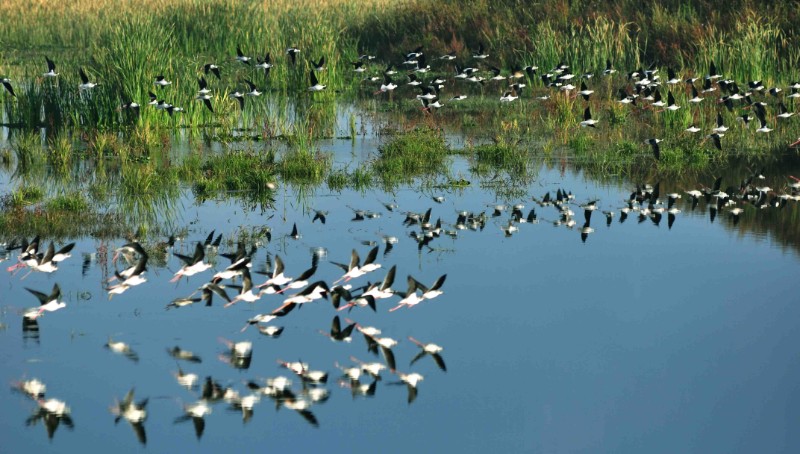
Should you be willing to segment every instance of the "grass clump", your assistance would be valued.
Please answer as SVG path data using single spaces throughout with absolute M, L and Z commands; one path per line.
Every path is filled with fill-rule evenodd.
M 330 172 L 327 177 L 326 182 L 331 191 L 341 191 L 348 187 L 362 191 L 367 189 L 373 186 L 372 171 L 366 166 L 362 165 L 350 172 L 345 169 L 337 169 Z
M 32 186 L 23 186 L 4 196 L 0 204 L 4 211 L 18 209 L 41 202 L 44 198 L 44 191 L 38 187 Z
M 22 132 L 14 139 L 12 147 L 17 159 L 18 166 L 26 168 L 42 161 L 45 155 L 40 135 L 34 132 Z
M 275 181 L 274 172 L 275 165 L 273 152 L 259 153 L 248 151 L 235 151 L 218 155 L 214 155 L 201 164 L 197 173 L 189 169 L 184 169 L 185 175 L 196 174 L 197 178 L 194 182 L 194 188 L 198 193 L 209 195 L 227 191 L 247 191 L 255 193 L 264 193 L 273 191 Z
M 89 209 L 89 202 L 83 194 L 75 192 L 77 193 L 66 194 L 60 195 L 46 201 L 44 205 L 46 210 L 53 211 L 77 213 L 83 212 Z
M 47 157 L 52 167 L 59 172 L 64 172 L 69 166 L 71 162 L 73 153 L 73 142 L 67 133 L 62 132 L 52 137 L 48 142 L 48 150 Z
M 379 154 L 373 165 L 374 170 L 383 179 L 406 181 L 416 176 L 446 173 L 448 157 L 451 151 L 446 143 L 442 132 L 428 127 L 418 127 L 395 135 L 390 141 L 379 148 Z
M 288 152 L 283 155 L 281 160 L 277 162 L 275 167 L 276 171 L 284 181 L 292 183 L 303 184 L 317 184 L 321 183 L 328 172 L 331 164 L 331 157 L 326 154 L 315 152 L 305 148 L 300 148 Z
M 513 175 L 523 177 L 527 174 L 528 166 L 528 155 L 527 151 L 521 148 L 504 143 L 488 144 L 475 147 L 474 150 L 475 163 L 477 168 L 488 167 L 492 169 L 506 171 L 509 175 Z

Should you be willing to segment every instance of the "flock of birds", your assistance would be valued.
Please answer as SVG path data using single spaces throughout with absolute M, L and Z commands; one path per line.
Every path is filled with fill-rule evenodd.
M 238 304 L 266 305 L 268 299 L 277 300 L 278 304 L 243 321 L 242 333 L 252 326 L 265 337 L 279 338 L 286 328 L 276 324 L 304 305 L 324 299 L 330 300 L 334 314 L 330 328 L 319 332 L 334 342 L 349 343 L 356 333 L 362 335 L 368 353 L 381 357 L 382 361 L 365 361 L 350 355 L 348 362 L 340 358 L 332 362 L 341 373 L 336 383 L 356 396 L 373 396 L 382 377 L 388 373 L 398 377 L 394 383 L 406 385 L 409 405 L 417 398 L 418 387 L 425 377 L 417 372 L 400 372 L 395 353 L 400 341 L 384 334 L 380 328 L 363 325 L 339 314 L 344 311 L 396 311 L 410 308 L 441 296 L 447 275 L 426 277 L 429 286 L 409 274 L 400 290 L 395 288 L 396 264 L 375 282 L 356 283 L 384 268 L 380 261 L 387 258 L 400 239 L 389 236 L 382 237 L 383 255 L 377 242 L 364 242 L 371 247 L 364 258 L 353 248 L 348 263 L 328 262 L 342 271 L 333 278 L 316 278 L 327 249 L 313 247 L 311 266 L 301 273 L 289 272 L 281 256 L 267 253 L 265 267 L 254 271 L 252 266 L 258 247 L 240 242 L 232 252 L 219 252 L 223 239 L 213 231 L 202 241 L 195 242 L 192 255 L 175 252 L 177 238 L 147 248 L 135 240 L 115 248 L 113 257 L 114 271 L 105 288 L 110 299 L 147 282 L 149 259 L 152 252 L 171 256 L 182 263 L 170 282 L 195 279 L 215 268 L 213 275 L 188 295 L 175 298 L 165 306 L 170 311 L 197 304 L 212 307 L 215 299 L 222 301 L 222 310 Z M 221 402 L 242 413 L 245 423 L 252 417 L 255 406 L 263 399 L 271 399 L 277 407 L 294 410 L 313 426 L 319 425 L 312 408 L 328 399 L 328 370 L 312 369 L 308 363 L 278 360 L 279 366 L 292 373 L 299 387 L 286 375 L 247 381 L 245 390 L 223 385 L 209 376 L 204 380 L 180 366 L 174 374 L 177 384 L 191 390 L 200 389 L 200 399 L 186 406 L 174 422 L 193 421 L 197 438 L 201 437 L 213 405 Z M 460 231 L 483 231 L 490 222 L 499 227 L 505 236 L 513 236 L 521 225 L 547 221 L 545 210 L 554 210 L 556 217 L 548 221 L 573 230 L 577 225 L 573 208 L 583 210 L 583 225 L 578 230 L 584 243 L 592 232 L 591 217 L 599 209 L 610 227 L 618 212 L 601 209 L 598 199 L 579 204 L 571 192 L 560 189 L 532 199 L 535 205 L 525 213 L 525 204 L 497 205 L 479 212 L 459 211 L 452 223 L 434 220 L 432 207 L 423 212 L 400 212 L 396 203 L 382 203 L 388 213 L 399 216 L 418 250 L 434 251 L 432 244 L 441 236 L 458 238 Z M 685 195 L 692 211 L 703 201 L 713 222 L 718 211 L 725 210 L 735 226 L 744 210 L 781 209 L 791 202 L 800 201 L 800 179 L 792 176 L 781 192 L 763 185 L 763 170 L 746 175 L 740 183 L 725 187 L 719 177 L 709 186 L 678 193 L 661 194 L 660 185 L 638 185 L 618 211 L 620 224 L 630 216 L 659 225 L 665 212 L 671 229 L 679 211 L 677 201 Z M 2 260 L 16 253 L 17 263 L 7 268 L 14 274 L 25 268 L 31 272 L 56 273 L 60 263 L 70 258 L 75 242 L 57 248 L 51 241 L 42 252 L 39 236 L 29 242 L 22 238 L 6 244 Z M 61 422 L 70 428 L 73 424 L 67 403 L 55 398 L 45 398 L 46 385 L 36 378 L 20 380 L 14 387 L 37 402 L 29 424 L 44 420 L 50 438 Z M 24 332 L 39 332 L 39 318 L 67 307 L 57 283 L 48 291 L 27 288 L 40 304 L 21 311 Z M 141 443 L 146 443 L 145 424 L 147 399 L 135 401 L 132 389 L 110 409 L 116 419 L 129 422 Z M 249 369 L 254 348 L 252 340 L 232 341 L 220 338 L 226 350 L 218 359 L 237 369 Z M 417 350 L 409 367 L 428 356 L 443 373 L 447 370 L 440 345 L 408 338 Z M 109 338 L 105 348 L 138 363 L 138 353 L 127 343 Z M 176 346 L 166 351 L 174 360 L 194 365 L 201 362 L 200 356 Z M 353 223 L 378 218 L 382 213 L 352 208 Z M 311 223 L 325 223 L 331 213 L 314 209 Z M 225 268 L 211 266 L 209 253 L 231 261 Z M 303 237 L 295 223 L 286 237 L 295 241 Z M 84 257 L 84 275 L 91 262 L 88 253 Z M 263 282 L 254 282 L 253 275 L 264 275 Z M 435 196 L 433 202 L 444 203 L 444 196 Z M 265 232 L 267 244 L 273 239 L 269 230 Z
M 459 65 L 456 51 L 436 57 L 438 61 L 453 64 L 451 78 L 444 76 L 451 70 L 444 68 L 425 81 L 432 70 L 422 46 L 402 56 L 401 62 L 388 64 L 362 80 L 376 85 L 375 95 L 390 93 L 403 86 L 419 91 L 414 97 L 422 103 L 422 110 L 429 112 L 444 106 L 443 93 L 456 83 L 475 84 L 482 88 L 488 84 L 501 84 L 499 102 L 513 102 L 521 97 L 540 80 L 543 88 L 530 96 L 543 101 L 558 93 L 575 97 L 580 96 L 588 102 L 582 117 L 578 122 L 580 126 L 596 128 L 600 121 L 591 114 L 590 98 L 596 91 L 588 86 L 596 72 L 575 72 L 563 61 L 548 71 L 539 72 L 539 67 L 532 65 L 515 67 L 505 70 L 486 62 L 490 55 L 481 43 L 471 57 L 470 64 Z M 776 126 L 768 116 L 768 108 L 775 111 L 775 121 L 786 121 L 796 113 L 785 105 L 784 95 L 788 102 L 800 97 L 800 82 L 792 82 L 786 87 L 766 87 L 761 80 L 737 81 L 724 77 L 712 61 L 707 75 L 700 77 L 679 76 L 672 68 L 666 68 L 666 80 L 662 79 L 655 64 L 646 69 L 640 68 L 628 71 L 624 85 L 617 89 L 616 103 L 634 106 L 638 103 L 657 112 L 674 111 L 700 103 L 707 99 L 723 106 L 748 128 L 752 121 L 758 120 L 757 133 L 769 133 Z M 266 82 L 274 65 L 269 51 L 263 59 L 247 56 L 238 45 L 235 60 L 254 70 L 263 72 L 262 89 L 250 76 L 241 80 L 247 89 L 236 88 L 227 95 L 244 109 L 246 98 L 255 98 L 267 91 Z M 206 77 L 211 74 L 221 81 L 220 65 L 208 63 L 203 66 L 195 99 L 203 102 L 206 108 L 213 114 L 213 94 Z M 317 60 L 310 59 L 309 85 L 305 88 L 310 92 L 324 91 L 328 87 L 320 82 L 318 77 L 326 68 L 326 59 L 323 55 Z M 715 123 L 705 136 L 721 151 L 724 134 L 729 129 L 721 108 L 717 113 Z M 172 115 L 185 109 L 166 101 L 150 90 L 148 105 Z M 357 74 L 366 73 L 375 56 L 365 54 L 352 64 L 352 71 Z M 79 68 L 79 91 L 89 91 L 99 84 L 88 76 L 83 68 Z M 655 159 L 661 158 L 659 144 L 664 139 L 653 137 L 644 142 L 651 146 Z M 44 78 L 58 78 L 55 62 L 45 56 L 47 67 Z M 162 90 L 172 84 L 165 75 L 156 75 L 152 84 Z M 301 50 L 290 46 L 284 53 L 294 67 Z M 607 59 L 606 67 L 597 73 L 608 78 L 618 72 Z M 139 112 L 141 104 L 136 101 L 126 101 L 119 108 Z M 468 94 L 457 92 L 448 97 L 448 103 L 467 100 Z M 10 79 L 2 77 L 1 82 L 11 96 L 16 96 Z M 703 127 L 693 124 L 684 131 L 692 134 L 704 131 Z M 800 138 L 790 146 L 800 146 Z M 677 103 L 676 94 L 685 102 Z M 663 86 L 667 85 L 667 94 L 663 95 Z
M 176 238 L 155 246 L 155 252 L 172 256 L 183 264 L 175 273 L 171 283 L 189 279 L 210 271 L 209 254 L 230 259 L 230 265 L 218 271 L 189 295 L 175 298 L 165 306 L 169 311 L 199 303 L 210 308 L 215 299 L 222 300 L 224 308 L 246 303 L 265 306 L 268 296 L 281 302 L 276 307 L 243 320 L 242 334 L 251 326 L 268 338 L 279 338 L 286 328 L 274 324 L 304 305 L 323 299 L 330 299 L 335 313 L 329 329 L 319 332 L 333 342 L 348 343 L 358 334 L 365 340 L 367 353 L 382 357 L 382 361 L 363 360 L 351 355 L 335 360 L 333 365 L 341 372 L 336 384 L 350 390 L 353 397 L 375 395 L 379 383 L 390 373 L 397 379 L 382 381 L 406 386 L 408 404 L 417 398 L 417 388 L 424 376 L 399 365 L 394 352 L 401 341 L 385 335 L 378 327 L 363 325 L 341 315 L 361 310 L 379 311 L 378 302 L 394 300 L 388 312 L 412 307 L 442 296 L 446 275 L 442 275 L 427 286 L 408 274 L 402 290 L 393 289 L 397 267 L 393 265 L 378 282 L 355 285 L 356 281 L 381 269 L 378 256 L 379 246 L 372 247 L 363 260 L 354 248 L 347 263 L 329 262 L 343 271 L 335 280 L 315 279 L 324 250 L 314 251 L 311 268 L 299 274 L 289 273 L 280 255 L 267 254 L 265 268 L 251 271 L 253 260 L 258 248 L 254 245 L 248 248 L 241 241 L 232 253 L 219 253 L 222 236 L 212 231 L 205 240 L 197 242 L 190 256 L 175 252 Z M 184 406 L 184 413 L 175 419 L 176 423 L 192 420 L 198 440 L 203 434 L 206 418 L 216 403 L 226 403 L 229 408 L 241 412 L 245 422 L 249 421 L 257 404 L 263 399 L 271 399 L 277 407 L 294 410 L 313 426 L 320 424 L 311 408 L 328 400 L 330 393 L 326 386 L 330 372 L 312 369 L 308 363 L 277 360 L 278 364 L 296 378 L 280 375 L 265 379 L 252 379 L 245 383 L 246 389 L 222 385 L 211 377 L 201 380 L 198 375 L 179 366 L 174 374 L 177 384 L 191 390 L 200 389 L 200 398 L 195 402 Z M 51 241 L 43 252 L 40 237 L 29 240 L 21 239 L 5 244 L 4 260 L 16 253 L 17 263 L 6 268 L 12 274 L 23 270 L 52 274 L 57 272 L 61 263 L 70 258 L 75 242 L 57 249 Z M 147 282 L 150 253 L 140 242 L 132 241 L 115 249 L 112 261 L 116 270 L 104 286 L 110 299 Z M 56 398 L 45 398 L 46 385 L 35 377 L 15 383 L 14 388 L 36 401 L 36 410 L 28 420 L 29 426 L 43 420 L 50 438 L 61 423 L 71 428 L 73 424 L 68 404 Z M 44 315 L 66 308 L 60 287 L 57 282 L 48 293 L 26 287 L 39 301 L 39 305 L 21 311 L 24 333 L 39 333 L 39 321 Z M 110 409 L 118 422 L 123 419 L 130 423 L 140 442 L 146 443 L 145 423 L 147 399 L 135 401 L 133 389 Z M 248 370 L 252 361 L 254 346 L 251 340 L 232 341 L 220 338 L 226 349 L 218 358 L 235 369 Z M 407 366 L 409 368 L 428 355 L 442 372 L 447 370 L 440 345 L 407 337 L 417 350 Z M 109 338 L 106 348 L 135 362 L 139 362 L 139 354 L 127 343 Z M 175 345 L 166 352 L 177 361 L 197 364 L 203 360 L 198 356 Z M 302 237 L 295 224 L 286 237 L 297 240 Z M 264 282 L 254 284 L 253 275 L 265 275 Z M 397 239 L 386 238 L 389 251 Z M 122 268 L 116 268 L 121 261 L 128 264 Z M 271 242 L 271 233 L 267 232 L 267 243 Z M 90 263 L 84 262 L 84 273 Z
M 353 396 L 374 396 L 379 382 L 390 373 L 407 389 L 407 403 L 413 403 L 424 378 L 419 372 L 402 372 L 394 352 L 400 341 L 384 334 L 381 329 L 342 317 L 338 313 L 365 310 L 394 312 L 411 308 L 441 296 L 447 275 L 424 277 L 425 284 L 411 275 L 395 290 L 396 266 L 391 266 L 377 282 L 357 283 L 382 269 L 379 244 L 372 244 L 363 259 L 354 248 L 347 263 L 329 262 L 343 271 L 333 279 L 318 278 L 320 262 L 328 253 L 322 247 L 313 251 L 311 267 L 300 273 L 290 273 L 279 255 L 266 254 L 266 268 L 252 271 L 257 247 L 240 243 L 234 251 L 219 254 L 231 262 L 188 295 L 174 298 L 165 308 L 172 311 L 198 304 L 210 307 L 215 299 L 223 301 L 223 309 L 239 304 L 263 304 L 271 298 L 280 304 L 243 321 L 242 333 L 252 326 L 262 335 L 278 339 L 286 329 L 276 324 L 304 305 L 329 299 L 334 313 L 330 328 L 320 332 L 334 342 L 349 343 L 357 332 L 363 337 L 368 353 L 382 360 L 364 361 L 354 356 L 333 361 L 341 388 L 349 389 Z M 578 230 L 584 243 L 593 231 L 591 220 L 594 211 L 601 210 L 609 227 L 617 216 L 621 224 L 631 215 L 659 226 L 665 212 L 669 229 L 680 212 L 677 202 L 685 194 L 693 211 L 703 199 L 713 222 L 718 212 L 725 209 L 735 225 L 747 209 L 784 208 L 788 202 L 800 200 L 800 179 L 793 177 L 780 191 L 760 184 L 765 178 L 762 172 L 753 172 L 738 184 L 724 187 L 719 177 L 710 186 L 679 193 L 661 194 L 660 184 L 638 186 L 621 207 L 602 210 L 598 199 L 577 203 L 572 193 L 561 189 L 532 200 L 536 206 L 526 210 L 525 203 L 492 206 L 489 211 L 460 211 L 452 223 L 432 219 L 433 210 L 404 213 L 403 224 L 419 250 L 428 249 L 441 235 L 457 238 L 462 230 L 483 231 L 487 223 L 495 222 L 506 237 L 516 235 L 521 225 L 539 223 L 545 210 L 555 209 L 552 224 L 573 229 L 578 225 L 573 207 L 583 211 L 583 224 Z M 277 361 L 290 374 L 246 381 L 244 390 L 179 368 L 174 374 L 178 386 L 201 392 L 198 401 L 186 405 L 174 422 L 192 421 L 199 440 L 213 406 L 223 402 L 249 420 L 260 401 L 270 399 L 277 407 L 293 410 L 314 426 L 319 424 L 312 407 L 327 401 L 329 372 L 300 361 Z M 676 94 L 691 106 L 718 92 L 722 95 L 715 100 L 731 112 L 740 107 L 742 113 L 737 117 L 746 126 L 754 119 L 744 110 L 752 111 L 760 125 L 756 132 L 770 133 L 768 110 L 774 108 L 779 121 L 795 115 L 783 104 L 781 87 L 766 88 L 759 80 L 740 83 L 723 77 L 712 62 L 705 78 L 680 78 L 668 67 L 667 80 L 662 81 L 655 67 L 628 72 L 626 85 L 618 90 L 617 103 L 635 106 L 638 102 L 665 112 L 680 110 Z M 481 46 L 471 59 L 479 64 L 461 67 L 454 52 L 436 58 L 453 64 L 457 83 L 504 84 L 499 102 L 513 102 L 526 94 L 526 88 L 541 80 L 543 88 L 536 97 L 544 101 L 554 94 L 583 97 L 589 103 L 594 91 L 588 86 L 595 73 L 574 74 L 566 63 L 540 74 L 535 66 L 517 67 L 507 71 L 486 63 L 489 53 Z M 440 76 L 424 80 L 432 70 L 421 47 L 405 55 L 400 65 L 407 67 L 401 83 L 392 63 L 363 80 L 376 85 L 375 95 L 390 93 L 404 85 L 418 92 L 415 96 L 427 113 L 442 107 L 448 80 Z M 71 258 L 74 242 L 58 248 L 52 241 L 44 249 L 38 236 L 29 242 L 21 238 L 5 245 L 4 259 L 17 250 L 17 262 L 7 270 L 55 274 L 61 262 Z M 110 299 L 146 283 L 151 250 L 134 240 L 118 247 L 111 263 L 125 262 L 125 267 L 115 269 L 105 288 Z M 64 401 L 46 396 L 47 386 L 36 377 L 15 382 L 15 388 L 37 404 L 27 424 L 43 421 L 51 438 L 60 424 L 73 427 L 69 406 Z M 171 282 L 196 279 L 214 267 L 207 259 L 209 253 L 218 254 L 222 238 L 212 231 L 204 241 L 197 241 L 191 254 L 174 253 L 175 237 L 155 248 L 182 262 Z M 57 283 L 49 290 L 26 288 L 40 303 L 21 312 L 24 332 L 38 332 L 41 317 L 67 307 Z M 127 420 L 141 443 L 146 444 L 147 399 L 136 400 L 133 388 L 110 409 L 116 421 Z M 254 353 L 253 341 L 220 339 L 227 351 L 218 358 L 237 369 L 249 369 Z M 428 356 L 443 373 L 447 370 L 440 345 L 407 338 L 416 350 L 408 368 Z M 213 93 L 205 76 L 212 74 L 221 81 L 220 67 L 210 62 L 203 67 L 196 98 L 214 113 Z M 268 76 L 273 65 L 269 52 L 263 59 L 249 57 L 238 48 L 235 60 Z M 228 95 L 244 109 L 246 99 L 260 96 L 266 89 L 246 78 L 247 90 L 235 90 Z M 310 65 L 308 92 L 325 90 L 318 77 L 327 67 L 324 56 Z M 106 349 L 138 362 L 138 355 L 128 343 L 109 338 Z M 707 136 L 718 149 L 728 126 L 720 109 L 715 126 Z M 202 362 L 200 356 L 176 346 L 167 351 L 177 361 L 192 365 Z M 172 115 L 183 110 L 151 92 L 149 105 Z M 79 91 L 90 91 L 99 84 L 80 67 Z M 600 122 L 587 104 L 579 126 L 596 128 Z M 354 73 L 366 73 L 374 56 L 364 55 L 352 65 Z M 365 221 L 381 214 L 353 208 L 353 221 Z M 382 237 L 385 259 L 399 239 L 395 237 Z M 45 78 L 58 78 L 55 63 L 47 57 Z M 662 138 L 651 138 L 646 141 L 658 160 Z M 153 79 L 155 88 L 164 89 L 173 83 L 161 74 Z M 787 99 L 800 98 L 800 82 L 790 84 Z M 327 212 L 315 211 L 311 222 L 326 223 Z M 285 50 L 291 64 L 296 64 L 300 49 Z M 138 112 L 141 104 L 129 100 L 120 107 Z M 10 96 L 16 96 L 10 79 L 0 79 Z M 296 223 L 286 237 L 296 240 L 301 238 Z M 608 61 L 602 75 L 611 77 L 616 71 Z M 446 102 L 457 102 L 468 97 L 455 92 Z M 387 212 L 398 213 L 397 204 L 384 203 Z M 693 125 L 686 131 L 693 134 L 704 129 Z M 263 282 L 254 282 L 254 275 L 264 275 Z M 663 97 L 663 85 L 670 87 Z

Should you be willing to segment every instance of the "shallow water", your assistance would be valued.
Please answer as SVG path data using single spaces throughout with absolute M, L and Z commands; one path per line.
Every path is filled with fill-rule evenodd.
M 112 253 L 95 255 L 84 272 L 83 255 L 121 246 L 126 240 L 78 239 L 73 255 L 53 275 L 0 272 L 0 342 L 0 384 L 35 377 L 47 383 L 47 396 L 63 399 L 71 409 L 74 430 L 61 425 L 50 440 L 42 423 L 26 427 L 26 420 L 38 409 L 35 401 L 15 391 L 0 392 L 0 451 L 68 452 L 93 446 L 116 446 L 121 453 L 144 449 L 125 420 L 116 425 L 108 408 L 135 386 L 137 400 L 148 396 L 147 449 L 163 453 L 189 447 L 198 453 L 243 449 L 409 452 L 796 452 L 800 439 L 790 422 L 800 418 L 797 307 L 798 230 L 778 235 L 769 223 L 798 216 L 795 204 L 768 214 L 749 209 L 738 226 L 722 211 L 712 223 L 702 201 L 694 211 L 685 197 L 677 202 L 681 210 L 672 228 L 633 216 L 620 223 L 619 211 L 635 184 L 621 179 L 600 183 L 575 170 L 542 165 L 519 199 L 498 199 L 488 179 L 458 191 L 406 186 L 389 195 L 380 191 L 331 193 L 326 187 L 300 191 L 286 185 L 279 188 L 274 211 L 244 211 L 236 201 L 196 201 L 186 189 L 170 222 L 189 231 L 174 250 L 187 255 L 213 229 L 227 240 L 243 230 L 271 227 L 273 241 L 259 245 L 252 270 L 263 269 L 267 254 L 282 256 L 291 277 L 310 267 L 312 247 L 327 248 L 315 278 L 333 281 L 343 272 L 329 261 L 347 262 L 353 247 L 364 257 L 372 240 L 381 246 L 381 269 L 354 282 L 379 281 L 393 264 L 398 270 L 394 288 L 403 291 L 409 273 L 427 285 L 446 272 L 443 296 L 389 314 L 398 297 L 378 302 L 377 313 L 360 307 L 345 315 L 401 342 L 394 350 L 400 372 L 416 371 L 424 375 L 416 401 L 408 405 L 406 387 L 389 385 L 398 378 L 385 371 L 374 397 L 355 397 L 341 384 L 335 363 L 350 364 L 349 356 L 373 361 L 360 334 L 349 343 L 333 343 L 317 331 L 328 331 L 335 312 L 328 301 L 318 301 L 269 324 L 286 327 L 280 338 L 268 338 L 252 328 L 239 332 L 248 317 L 276 309 L 283 299 L 273 296 L 225 309 L 219 304 L 164 310 L 169 301 L 189 294 L 212 276 L 211 271 L 171 284 L 167 281 L 181 264 L 171 256 L 165 268 L 151 262 L 145 283 L 109 300 L 104 290 Z M 180 362 L 181 368 L 247 393 L 245 382 L 285 374 L 299 393 L 301 382 L 275 360 L 308 362 L 311 368 L 329 371 L 329 401 L 311 407 L 320 427 L 309 425 L 300 415 L 263 397 L 249 422 L 223 402 L 215 404 L 199 441 L 190 422 L 175 425 L 184 404 L 198 400 L 199 391 L 180 388 L 173 375 L 179 365 L 164 351 L 177 345 L 202 356 L 202 364 Z M 451 224 L 460 209 L 490 214 L 494 203 L 535 205 L 540 220 L 507 238 L 502 230 L 510 214 L 489 218 L 483 231 L 459 231 L 457 240 L 444 235 L 420 250 L 403 225 L 406 211 L 431 212 Z M 579 227 L 555 226 L 556 209 L 536 206 L 530 199 L 560 188 L 573 192 L 578 226 L 584 218 L 578 203 L 597 199 L 600 208 L 617 212 L 609 227 L 599 209 L 591 220 L 595 231 L 582 243 Z M 40 318 L 38 334 L 22 330 L 21 310 L 38 302 L 25 288 L 48 292 L 55 282 L 61 286 L 68 307 Z M 356 163 L 372 156 L 377 139 L 320 143 L 337 164 Z M 227 350 L 218 338 L 253 341 L 253 360 L 248 370 L 236 369 L 217 358 Z M 418 349 L 406 337 L 444 346 L 445 374 L 428 357 L 408 366 Z M 103 347 L 109 337 L 129 343 L 140 359 L 136 362 Z M 380 218 L 355 222 L 348 206 L 382 213 Z M 326 224 L 313 223 L 310 208 L 330 211 Z M 469 173 L 470 162 L 456 157 L 452 174 Z M 383 235 L 397 236 L 400 242 L 384 256 Z M 661 194 L 681 189 L 677 183 L 661 181 Z M 286 237 L 295 222 L 303 236 L 299 241 Z M 379 202 L 397 201 L 399 211 L 389 212 Z M 14 184 L 6 173 L 2 178 L 2 193 Z M 218 256 L 214 270 L 222 270 L 228 261 Z M 433 196 L 444 195 L 444 203 L 433 202 Z M 777 183 L 786 175 L 770 175 Z

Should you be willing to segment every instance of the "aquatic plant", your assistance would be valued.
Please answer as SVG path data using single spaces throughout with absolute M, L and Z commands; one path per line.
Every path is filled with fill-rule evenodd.
M 406 181 L 410 178 L 421 175 L 430 175 L 440 173 L 446 173 L 446 165 L 450 151 L 444 139 L 442 132 L 426 127 L 418 127 L 413 129 L 396 134 L 386 143 L 379 148 L 378 155 L 372 166 L 377 175 L 384 181 Z

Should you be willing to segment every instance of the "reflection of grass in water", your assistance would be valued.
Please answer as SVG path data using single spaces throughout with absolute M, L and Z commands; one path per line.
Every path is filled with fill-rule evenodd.
M 0 152 L 0 166 L 4 171 L 9 172 L 11 169 L 13 162 L 12 151 L 8 149 L 2 149 Z
M 0 198 L 0 230 L 3 238 L 36 234 L 45 235 L 49 238 L 71 238 L 92 235 L 104 237 L 119 236 L 129 230 L 121 218 L 113 214 L 103 213 L 91 205 L 86 197 L 80 192 L 61 194 L 49 199 L 45 198 L 44 191 L 38 187 L 23 186 Z
M 49 238 L 77 238 L 85 236 L 92 236 L 105 238 L 112 237 L 120 237 L 131 230 L 122 218 L 112 213 L 107 214 L 91 210 L 78 212 L 40 209 L 18 209 L 0 213 L 0 230 L 5 238 L 21 236 L 29 236 L 35 234 L 45 235 Z

